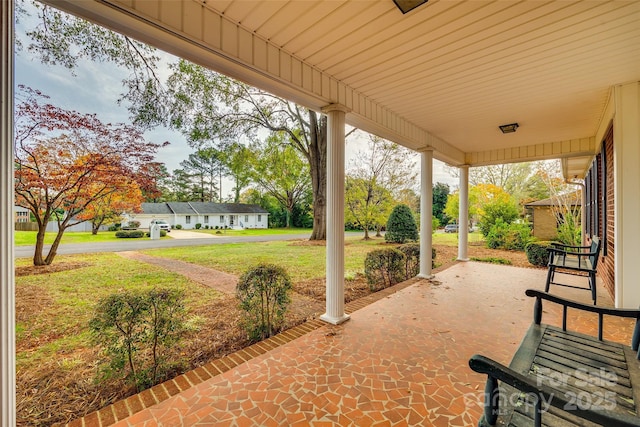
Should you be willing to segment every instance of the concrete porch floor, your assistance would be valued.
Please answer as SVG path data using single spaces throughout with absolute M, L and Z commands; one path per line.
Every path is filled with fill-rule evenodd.
M 337 425 L 370 426 L 475 426 L 481 413 L 485 377 L 470 370 L 467 363 L 472 354 L 481 353 L 507 365 L 532 320 L 533 300 L 523 295 L 526 288 L 543 289 L 547 270 L 517 268 L 472 262 L 457 264 L 437 274 L 433 282 L 422 280 L 385 298 L 352 313 L 349 321 L 339 326 L 324 326 L 118 422 L 117 426 L 333 426 Z M 628 343 L 631 335 L 632 322 L 605 318 L 605 338 Z M 591 332 L 596 330 L 597 316 L 581 315 L 569 310 L 569 329 Z M 551 292 L 590 304 L 590 292 L 552 286 Z M 544 306 L 543 323 L 559 324 L 562 312 L 550 303 Z M 599 305 L 611 305 L 611 300 L 603 289 L 599 289 Z M 572 278 L 574 283 L 583 284 L 587 279 Z

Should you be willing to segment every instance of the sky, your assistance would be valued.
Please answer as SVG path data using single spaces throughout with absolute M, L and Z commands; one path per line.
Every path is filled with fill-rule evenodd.
M 129 117 L 126 105 L 118 105 L 117 101 L 124 89 L 122 79 L 128 76 L 128 71 L 111 64 L 81 60 L 79 66 L 73 72 L 61 66 L 52 66 L 43 64 L 26 49 L 28 42 L 25 33 L 35 22 L 36 12 L 29 2 L 25 2 L 26 10 L 31 14 L 31 18 L 21 19 L 16 26 L 16 36 L 23 41 L 24 48 L 17 52 L 15 63 L 15 78 L 16 86 L 22 84 L 41 91 L 50 97 L 50 102 L 60 107 L 85 113 L 95 113 L 101 121 L 108 123 L 129 123 Z M 183 135 L 176 131 L 162 127 L 158 127 L 145 133 L 146 140 L 159 144 L 169 140 L 169 145 L 160 149 L 156 157 L 157 161 L 164 163 L 169 171 L 180 168 L 179 163 L 187 158 L 195 150 L 188 146 Z M 447 183 L 452 190 L 458 186 L 458 180 L 447 172 L 442 162 L 434 160 L 434 169 L 433 182 Z M 346 153 L 346 167 L 359 151 L 366 150 L 366 138 L 352 138 L 347 140 Z M 168 75 L 167 64 L 178 59 L 170 54 L 164 54 L 162 69 L 158 71 L 160 75 Z M 223 194 L 230 193 L 233 184 L 228 181 L 223 183 Z M 419 167 L 419 157 L 416 156 L 416 167 Z

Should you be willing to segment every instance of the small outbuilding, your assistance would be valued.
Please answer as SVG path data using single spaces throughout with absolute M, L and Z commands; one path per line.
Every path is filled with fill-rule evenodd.
M 561 211 L 568 208 L 572 210 L 581 209 L 581 200 L 578 194 L 565 195 L 567 196 L 554 197 L 540 200 L 526 204 L 525 206 L 530 213 L 532 219 L 533 229 L 533 236 L 541 240 L 552 240 L 556 238 L 558 233 L 558 227 L 562 218 Z

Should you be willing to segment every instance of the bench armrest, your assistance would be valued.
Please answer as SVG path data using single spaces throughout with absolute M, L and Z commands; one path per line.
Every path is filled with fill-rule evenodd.
M 572 401 L 572 396 L 566 396 L 564 392 L 539 383 L 536 379 L 519 373 L 491 359 L 481 355 L 473 355 L 469 361 L 470 368 L 476 372 L 488 375 L 485 391 L 484 418 L 491 425 L 495 425 L 497 417 L 500 412 L 499 403 L 501 399 L 499 398 L 500 390 L 498 386 L 498 380 L 527 394 L 527 402 L 533 400 L 535 404 L 534 413 L 536 425 L 540 427 L 542 414 L 552 406 L 586 420 L 609 427 L 615 427 L 640 426 L 640 419 L 630 415 L 616 413 L 605 409 L 595 408 L 580 408 L 581 405 L 575 405 Z M 508 397 L 504 401 L 511 402 L 512 398 Z
M 567 250 L 564 248 L 575 249 L 590 249 L 590 246 L 579 246 L 567 245 L 560 243 L 556 242 L 552 242 L 551 245 L 554 249 L 555 248 L 563 250 Z
M 598 314 L 598 339 L 602 341 L 603 337 L 603 320 L 604 315 L 636 319 L 636 322 L 631 344 L 631 348 L 637 352 L 640 345 L 640 310 L 634 309 L 618 309 L 584 304 L 576 301 L 565 299 L 549 293 L 534 289 L 526 289 L 525 294 L 530 297 L 535 297 L 536 301 L 534 305 L 534 322 L 539 325 L 542 319 L 542 300 L 546 300 L 563 306 L 563 320 L 562 329 L 566 332 L 567 314 L 567 309 L 571 308 Z M 640 358 L 639 352 L 638 358 Z
M 599 251 L 580 252 L 576 252 L 569 250 L 565 250 L 563 249 L 550 247 L 548 250 L 551 253 L 556 253 L 562 255 L 571 255 L 581 257 L 588 257 L 592 256 L 600 254 L 599 253 Z

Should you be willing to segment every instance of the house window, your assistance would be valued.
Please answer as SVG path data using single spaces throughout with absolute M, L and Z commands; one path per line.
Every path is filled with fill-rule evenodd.
M 245 222 L 248 222 L 249 220 L 249 216 L 247 215 L 245 215 Z
M 186 218 L 185 222 L 187 223 L 185 224 L 190 224 L 191 222 L 191 216 L 187 215 Z
M 257 219 L 259 223 L 260 221 L 261 223 L 261 215 L 259 214 Z
M 210 216 L 206 215 L 204 217 L 204 222 L 205 224 L 209 223 L 209 217 Z
M 220 217 L 220 223 L 224 223 L 224 217 L 222 214 Z

